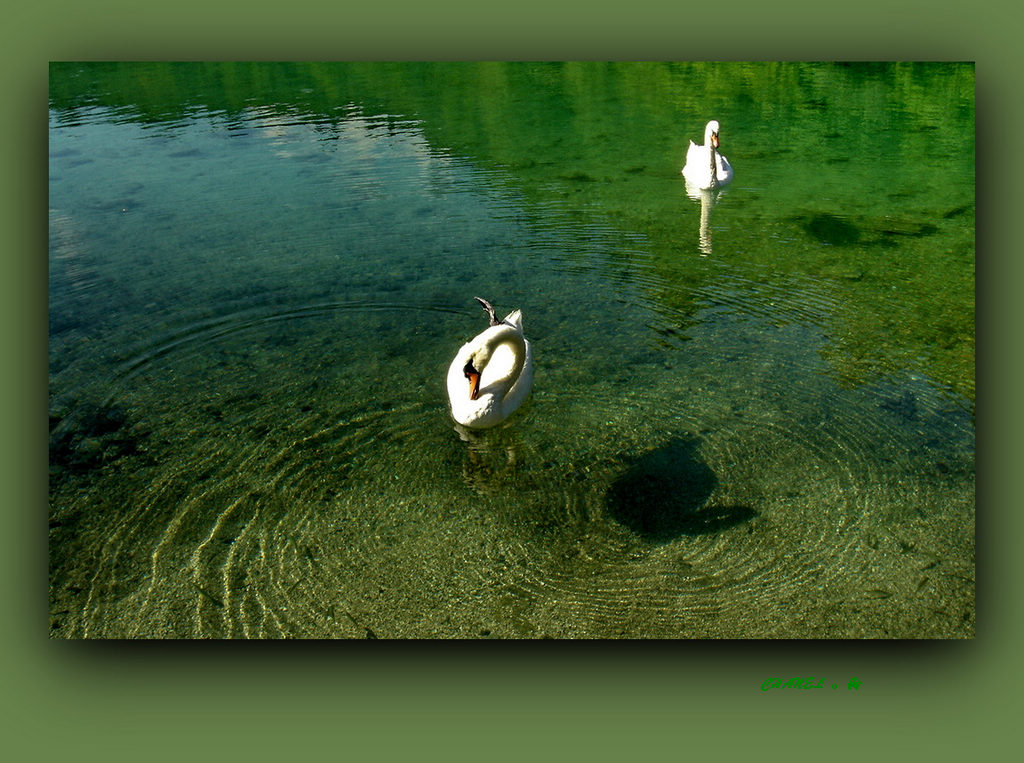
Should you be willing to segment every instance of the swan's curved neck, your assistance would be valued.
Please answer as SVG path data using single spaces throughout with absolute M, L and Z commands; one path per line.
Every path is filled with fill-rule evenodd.
M 513 364 L 508 374 L 495 382 L 501 394 L 501 398 L 505 396 L 522 373 L 525 363 L 526 348 L 524 336 L 519 332 L 512 329 L 503 336 L 496 337 L 493 343 L 492 351 L 502 345 L 508 345 L 513 351 Z
M 486 341 L 481 349 L 475 355 L 470 357 L 470 362 L 479 376 L 490 361 L 495 350 L 502 345 L 509 345 L 513 354 L 513 362 L 510 370 L 507 375 L 495 380 L 489 386 L 493 386 L 496 390 L 500 399 L 505 397 L 521 374 L 525 365 L 526 348 L 525 339 L 521 333 L 510 326 L 504 325 L 501 331 L 494 332 Z M 467 376 L 469 370 L 467 366 Z

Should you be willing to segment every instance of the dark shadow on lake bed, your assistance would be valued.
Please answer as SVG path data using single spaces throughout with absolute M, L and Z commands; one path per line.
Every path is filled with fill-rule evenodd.
M 683 535 L 698 535 L 718 532 L 756 517 L 757 512 L 746 506 L 726 506 L 708 505 L 708 501 L 718 483 L 715 473 L 699 457 L 697 452 L 699 441 L 694 438 L 677 437 L 657 448 L 641 455 L 632 462 L 626 472 L 612 483 L 608 493 L 608 505 L 612 518 L 648 541 L 666 542 Z

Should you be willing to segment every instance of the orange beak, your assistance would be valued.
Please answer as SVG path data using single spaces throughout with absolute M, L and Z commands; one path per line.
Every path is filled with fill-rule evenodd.
M 468 361 L 463 370 L 465 378 L 469 381 L 469 391 L 471 400 L 476 400 L 479 394 L 480 374 L 473 365 L 472 361 Z
M 717 133 L 712 133 L 711 138 L 711 143 L 713 148 L 717 149 L 719 146 L 719 138 Z

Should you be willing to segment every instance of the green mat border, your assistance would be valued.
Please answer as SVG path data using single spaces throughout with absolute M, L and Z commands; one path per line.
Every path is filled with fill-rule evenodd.
M 507 759 L 688 757 L 740 750 L 771 759 L 828 756 L 842 760 L 881 754 L 951 757 L 1010 748 L 1020 712 L 1021 569 L 1015 546 L 1021 536 L 1019 352 L 1021 261 L 1021 47 L 1009 2 L 969 4 L 938 0 L 901 6 L 869 0 L 848 9 L 807 2 L 758 3 L 748 0 L 691 6 L 665 0 L 624 4 L 515 2 L 504 7 L 476 2 L 415 3 L 405 0 L 367 9 L 319 0 L 280 7 L 262 1 L 215 3 L 184 0 L 164 7 L 101 0 L 91 4 L 44 0 L 5 12 L 3 84 L 1 324 L 5 424 L 2 442 L 3 529 L 2 732 L 16 759 L 240 758 L 324 755 L 342 759 L 449 760 L 470 757 Z M 47 640 L 45 531 L 46 489 L 46 97 L 48 60 L 668 59 L 681 60 L 977 60 L 978 213 L 978 637 L 967 642 L 542 643 L 318 643 L 282 644 L 62 642 Z M 840 689 L 761 691 L 762 681 L 775 676 L 813 676 L 840 683 Z M 862 682 L 856 691 L 845 687 L 853 676 Z

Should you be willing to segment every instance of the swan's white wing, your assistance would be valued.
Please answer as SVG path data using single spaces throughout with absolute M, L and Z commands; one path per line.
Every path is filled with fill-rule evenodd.
M 708 146 L 698 146 L 691 141 L 687 154 L 687 160 L 682 172 L 687 180 L 699 188 L 707 187 L 710 183 L 710 159 Z
M 472 352 L 473 346 L 472 340 L 463 345 L 457 353 L 449 367 L 446 379 L 446 385 L 450 402 L 454 413 L 457 407 L 463 407 L 461 402 L 464 398 L 469 400 L 469 383 L 464 374 L 464 368 Z
M 701 152 L 702 147 L 697 145 L 691 140 L 688 147 L 685 164 L 684 165 L 683 173 L 687 175 L 688 171 L 687 168 L 694 166 L 697 160 L 697 154 Z
M 732 167 L 726 158 L 720 152 L 717 156 L 718 160 L 718 170 L 717 172 L 719 185 L 723 185 L 729 183 L 733 178 L 734 172 Z

